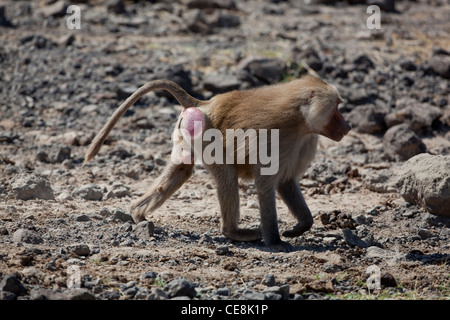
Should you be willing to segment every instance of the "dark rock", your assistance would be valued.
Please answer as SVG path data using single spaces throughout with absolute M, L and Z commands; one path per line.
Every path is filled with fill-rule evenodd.
M 399 62 L 400 67 L 404 70 L 409 71 L 416 71 L 417 69 L 417 67 L 414 62 L 408 59 L 401 59 Z
M 352 59 L 353 64 L 358 68 L 356 69 L 367 72 L 368 69 L 372 69 L 375 66 L 373 62 L 367 55 L 363 54 L 357 56 Z
M 377 5 L 382 10 L 386 12 L 394 13 L 397 12 L 396 8 L 395 7 L 395 0 L 381 0 L 383 1 L 377 0 L 367 0 L 367 4 L 372 5 Z
M 286 65 L 284 61 L 279 59 L 255 58 L 250 57 L 240 62 L 238 68 L 243 69 L 248 71 L 257 78 L 267 84 L 275 83 L 280 81 L 286 69 Z
M 320 71 L 321 70 L 323 66 L 323 62 L 320 57 L 316 50 L 312 48 L 304 48 L 294 47 L 291 51 L 291 57 L 292 61 L 296 62 L 297 64 L 302 65 L 302 63 L 305 63 L 314 70 L 316 71 Z
M 216 290 L 216 294 L 222 296 L 229 296 L 230 294 L 230 289 L 225 287 L 226 288 L 219 288 Z
M 168 299 L 168 297 L 167 295 L 162 289 L 158 288 L 152 287 L 150 293 L 148 297 L 148 300 L 164 300 Z
M 269 287 L 275 286 L 275 276 L 272 274 L 266 274 L 263 279 L 262 282 L 262 284 L 264 284 Z
M 342 230 L 343 232 L 344 239 L 347 244 L 353 247 L 366 248 L 369 246 L 367 242 L 363 240 L 354 232 L 348 228 L 346 228 Z
M 218 12 L 211 24 L 212 25 L 219 28 L 234 28 L 239 26 L 240 24 L 240 20 L 239 16 L 223 12 Z
M 56 43 L 49 39 L 44 36 L 36 34 L 32 34 L 34 35 L 25 36 L 19 39 L 19 43 L 22 45 L 29 45 L 38 49 L 50 49 L 56 46 Z
M 386 155 L 389 159 L 400 161 L 405 161 L 414 156 L 418 154 L 426 152 L 426 146 L 418 136 L 411 130 L 407 124 L 402 124 L 391 127 L 387 130 L 383 138 L 383 143 L 384 151 Z
M 381 277 L 380 281 L 382 286 L 389 287 L 396 287 L 397 285 L 397 283 L 393 275 L 392 275 L 388 273 L 384 273 L 380 275 L 382 276 Z
M 240 20 L 239 16 L 224 12 L 221 10 L 206 11 L 202 11 L 198 9 L 193 9 L 184 14 L 183 17 L 188 28 L 192 32 L 198 33 L 207 34 L 213 33 L 215 28 L 232 28 L 240 26 Z
M 10 274 L 9 275 L 5 275 L 0 283 L 0 291 L 5 291 L 10 292 L 18 296 L 21 296 L 27 294 L 27 290 L 22 284 L 18 278 L 14 275 Z
M 190 9 L 225 9 L 234 10 L 238 8 L 233 0 L 189 0 L 186 4 L 187 8 Z
M 126 84 L 122 84 L 118 86 L 116 91 L 117 99 L 120 100 L 124 100 L 131 96 L 138 88 L 138 87 L 132 85 Z
M 67 249 L 70 252 L 79 256 L 88 256 L 91 252 L 91 251 L 88 245 L 83 243 L 79 243 L 81 244 L 73 244 L 68 246 Z
M 133 222 L 133 220 L 132 216 L 123 209 L 121 208 L 116 208 L 113 212 L 113 220 L 118 220 L 124 222 L 129 222 L 127 221 Z
M 192 298 L 196 297 L 196 291 L 192 284 L 186 280 L 184 279 L 175 279 L 168 283 L 164 288 L 164 289 L 168 294 L 169 298 L 179 297 L 182 296 L 186 296 Z
M 14 293 L 6 291 L 1 291 L 0 289 L 0 300 L 10 301 L 13 300 L 17 300 L 17 296 Z
M 228 246 L 226 245 L 221 245 L 223 246 L 218 246 L 215 251 L 217 255 L 225 255 L 229 253 L 230 251 Z
M 126 10 L 125 5 L 123 0 L 108 0 L 107 4 L 106 5 L 108 12 L 114 13 L 117 14 L 125 14 L 126 12 Z
M 226 74 L 217 72 L 215 72 L 206 75 L 203 80 L 203 85 L 204 89 L 212 92 L 215 94 L 222 93 L 234 90 L 239 89 L 241 82 L 236 76 L 230 74 Z
M 36 160 L 45 163 L 51 163 L 51 161 L 49 156 L 46 151 L 40 150 L 36 155 Z
M 13 26 L 10 20 L 7 19 L 5 12 L 5 7 L 4 5 L 0 5 L 0 27 L 11 27 Z
M 169 65 L 163 64 L 157 66 L 154 71 L 153 75 L 149 78 L 152 80 L 163 79 L 170 80 L 176 83 L 182 87 L 186 91 L 192 95 L 192 83 L 190 71 L 186 70 L 181 64 L 173 65 Z M 172 95 L 164 90 L 159 90 L 154 92 L 159 96 L 163 96 L 170 99 L 174 99 Z
M 71 159 L 71 148 L 67 146 L 66 146 L 59 148 L 55 161 L 57 162 L 55 163 L 62 163 L 64 160 Z

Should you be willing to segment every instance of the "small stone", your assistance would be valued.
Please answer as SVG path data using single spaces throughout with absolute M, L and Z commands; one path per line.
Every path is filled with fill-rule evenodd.
M 230 251 L 228 246 L 226 245 L 220 245 L 222 246 L 218 246 L 215 251 L 217 255 L 225 255 L 229 253 Z
M 169 298 L 171 298 L 183 296 L 187 296 L 193 299 L 196 295 L 196 291 L 194 287 L 190 282 L 185 279 L 180 278 L 170 281 L 164 288 L 164 289 L 168 294 Z
M 114 185 L 113 185 L 111 190 L 109 190 L 106 194 L 106 199 L 117 198 L 119 198 L 127 196 L 131 196 L 130 188 L 129 187 L 122 184 L 116 184 Z
M 155 272 L 142 272 L 140 276 L 140 280 L 151 279 L 156 279 L 157 275 L 157 273 Z
M 151 290 L 150 294 L 149 294 L 147 299 L 150 300 L 164 300 L 168 299 L 167 293 L 162 290 L 162 289 L 154 287 L 152 287 Z
M 62 146 L 58 151 L 55 161 L 57 163 L 61 163 L 65 160 L 71 159 L 71 148 L 67 146 Z
M 43 240 L 40 235 L 36 232 L 28 229 L 23 229 L 23 228 L 15 231 L 12 237 L 13 242 L 18 243 L 24 243 L 35 244 L 39 244 L 43 242 Z
M 73 197 L 67 192 L 62 192 L 61 194 L 56 197 L 56 200 L 60 202 L 65 202 L 71 200 L 73 200 Z
M 116 208 L 113 212 L 113 219 L 115 220 L 119 220 L 123 222 L 129 222 L 127 221 L 133 222 L 133 220 L 132 216 L 123 209 L 121 208 Z
M 105 207 L 101 209 L 100 208 L 99 215 L 103 217 L 108 217 L 112 215 L 111 211 L 107 208 Z
M 125 14 L 126 12 L 125 5 L 123 0 L 109 0 L 106 4 L 106 5 L 108 12 L 114 13 L 117 14 Z
M 81 288 L 74 288 L 76 289 L 71 289 L 64 292 L 68 298 L 68 300 L 96 300 L 95 295 L 87 289 Z
M 269 287 L 275 286 L 275 276 L 272 274 L 266 274 L 263 279 L 262 282 L 262 284 L 264 284 Z
M 70 214 L 70 219 L 74 220 L 75 221 L 82 222 L 86 222 L 90 220 L 89 216 L 85 214 L 72 214 L 71 216 Z
M 207 74 L 203 80 L 203 85 L 204 89 L 213 92 L 214 94 L 227 92 L 230 91 L 235 90 L 240 88 L 241 82 L 237 77 L 231 74 L 219 73 L 218 71 L 213 73 Z
M 4 5 L 0 5 L 0 26 L 5 27 L 11 27 L 12 25 L 11 21 L 6 17 L 5 11 L 5 7 Z
M 438 74 L 444 78 L 449 79 L 450 79 L 450 56 L 446 55 L 436 55 L 431 58 L 430 62 L 429 62 L 432 69 Z
M 67 249 L 70 252 L 79 256 L 88 256 L 91 252 L 91 251 L 88 245 L 83 243 L 79 243 L 81 244 L 73 244 L 68 246 Z
M 345 229 L 342 229 L 344 237 L 345 242 L 351 246 L 354 247 L 356 246 L 360 248 L 364 248 L 368 247 L 368 244 L 356 235 L 353 231 L 348 228 L 343 228 Z
M 219 288 L 216 290 L 216 294 L 218 295 L 225 296 L 229 296 L 230 294 L 230 289 L 226 287 L 224 288 Z
M 133 231 L 139 239 L 148 240 L 152 237 L 153 237 L 153 233 L 155 228 L 154 223 L 150 221 L 142 221 L 136 225 Z
M 290 286 L 287 284 L 280 286 L 270 286 L 263 290 L 263 293 L 267 294 L 268 293 L 272 293 L 280 295 L 280 299 L 284 299 L 285 300 L 289 299 L 289 294 Z
M 274 83 L 280 80 L 283 75 L 286 65 L 284 61 L 279 59 L 275 59 L 257 58 L 249 57 L 240 62 L 238 69 L 247 70 L 257 78 L 264 82 L 269 84 Z
M 95 184 L 89 184 L 81 187 L 75 191 L 71 194 L 75 197 L 77 197 L 81 198 L 85 200 L 99 201 L 102 200 L 103 196 L 103 189 L 99 186 Z

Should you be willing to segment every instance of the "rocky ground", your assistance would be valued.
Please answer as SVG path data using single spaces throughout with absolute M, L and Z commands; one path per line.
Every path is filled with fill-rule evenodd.
M 450 299 L 450 222 L 444 201 L 437 216 L 425 201 L 407 200 L 402 196 L 412 180 L 396 184 L 407 160 L 419 153 L 448 156 L 450 152 L 450 18 L 450 3 L 439 1 L 396 1 L 397 12 L 381 11 L 381 29 L 367 29 L 366 2 L 296 1 L 198 1 L 6 1 L 0 2 L 0 299 L 218 299 Z M 205 99 L 221 92 L 286 81 L 310 71 L 336 86 L 345 100 L 341 111 L 355 129 L 338 144 L 321 137 L 318 155 L 301 184 L 315 221 L 312 230 L 290 241 L 296 251 L 284 254 L 267 250 L 262 242 L 241 243 L 228 240 L 219 231 L 219 208 L 212 179 L 202 166 L 197 166 L 193 177 L 146 222 L 135 225 L 129 214 L 130 203 L 143 193 L 168 162 L 171 147 L 170 135 L 181 107 L 168 95 L 149 93 L 121 119 L 97 157 L 86 166 L 80 167 L 89 142 L 120 103 L 142 84 L 154 79 L 169 79 L 177 82 L 193 95 Z M 258 204 L 252 181 L 241 181 L 241 225 L 258 226 Z M 280 230 L 286 230 L 295 223 L 282 201 L 277 202 Z M 77 4 L 81 14 L 81 29 L 69 29 L 72 15 L 66 12 L 68 4 Z M 431 170 L 433 189 L 441 179 L 448 185 L 450 166 L 445 161 L 441 171 Z M 381 288 L 370 287 L 379 274 Z

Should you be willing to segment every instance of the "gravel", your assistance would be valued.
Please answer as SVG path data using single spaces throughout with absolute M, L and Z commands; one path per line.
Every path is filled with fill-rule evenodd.
M 450 155 L 450 122 L 448 64 L 449 5 L 441 1 L 400 1 L 393 9 L 392 1 L 385 1 L 381 30 L 366 30 L 362 22 L 367 6 L 361 1 L 309 1 L 308 5 L 290 1 L 85 1 L 78 3 L 82 13 L 81 29 L 67 29 L 67 1 L 5 1 L 0 6 L 0 173 L 0 300 L 65 300 L 69 299 L 134 300 L 162 300 L 173 299 L 212 300 L 421 299 L 448 299 L 449 222 L 445 187 L 449 171 L 436 160 Z M 220 212 L 214 183 L 200 164 L 190 180 L 145 221 L 135 225 L 129 211 L 131 202 L 144 194 L 169 161 L 171 134 L 181 107 L 167 92 L 153 92 L 140 99 L 117 124 L 94 160 L 82 167 L 86 147 L 120 103 L 145 82 L 156 79 L 172 79 L 199 99 L 208 99 L 217 93 L 286 81 L 310 71 L 336 86 L 344 101 L 338 108 L 355 129 L 338 144 L 321 137 L 316 158 L 301 182 L 302 191 L 315 219 L 312 229 L 301 236 L 288 240 L 295 250 L 287 254 L 269 251 L 260 240 L 251 243 L 230 241 L 220 233 Z M 259 226 L 259 204 L 252 181 L 239 182 L 241 207 L 240 224 L 247 229 Z M 281 201 L 276 202 L 281 233 L 297 223 Z M 379 291 L 367 290 L 368 267 L 379 267 L 382 287 Z M 406 162 L 424 157 L 425 164 Z

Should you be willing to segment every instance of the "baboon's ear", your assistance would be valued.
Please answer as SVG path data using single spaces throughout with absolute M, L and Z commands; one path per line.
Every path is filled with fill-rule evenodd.
M 315 95 L 315 91 L 311 91 L 309 97 L 309 99 L 312 99 Z

